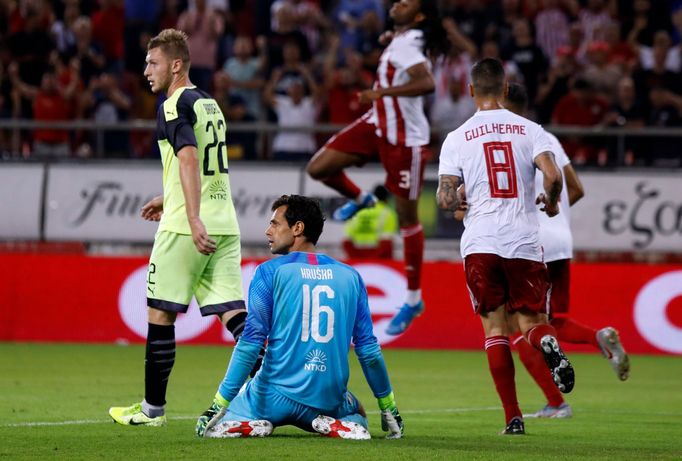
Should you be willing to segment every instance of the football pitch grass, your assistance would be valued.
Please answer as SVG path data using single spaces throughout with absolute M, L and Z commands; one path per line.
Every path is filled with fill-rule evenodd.
M 377 407 L 352 353 L 350 388 L 367 407 L 372 441 L 347 441 L 325 438 L 290 427 L 277 428 L 271 438 L 212 440 L 195 438 L 193 431 L 196 417 L 207 407 L 224 372 L 230 348 L 179 345 L 168 393 L 168 426 L 160 428 L 126 427 L 114 424 L 107 415 L 108 406 L 133 404 L 143 395 L 143 346 L 27 344 L 0 343 L 0 459 L 129 460 L 163 459 L 232 460 L 300 459 L 391 460 L 409 459 L 516 460 L 587 459 L 622 460 L 682 459 L 682 360 L 678 357 L 656 356 L 631 356 L 632 376 L 627 382 L 619 383 L 605 359 L 595 354 L 569 354 L 576 369 L 576 388 L 567 398 L 574 411 L 573 418 L 560 420 L 526 419 L 526 436 L 497 436 L 503 425 L 503 414 L 482 352 L 390 350 L 384 351 L 399 407 L 405 422 L 405 437 L 401 440 L 384 440 Z M 519 400 L 524 411 L 532 412 L 543 406 L 544 400 L 517 359 L 516 363 Z

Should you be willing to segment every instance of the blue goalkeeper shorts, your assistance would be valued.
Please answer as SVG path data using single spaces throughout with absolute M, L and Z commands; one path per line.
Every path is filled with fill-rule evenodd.
M 357 422 L 367 428 L 368 424 L 366 418 L 359 414 L 361 405 L 357 398 L 349 391 L 347 391 L 339 407 L 331 411 L 318 409 L 296 402 L 269 386 L 260 386 L 251 379 L 230 404 L 226 413 L 220 421 L 236 421 L 267 420 L 275 426 L 293 425 L 307 431 L 313 432 L 311 424 L 316 417 L 322 414 L 347 421 Z

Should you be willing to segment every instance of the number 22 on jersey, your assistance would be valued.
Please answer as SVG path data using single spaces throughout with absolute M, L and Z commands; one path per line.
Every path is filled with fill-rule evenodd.
M 512 147 L 511 141 L 503 142 L 488 142 L 483 144 L 491 195 L 492 198 L 514 198 L 518 197 L 517 179 Z
M 329 285 L 316 285 L 311 289 L 307 283 L 302 286 L 303 301 L 301 342 L 307 342 L 311 337 L 315 342 L 322 343 L 327 343 L 333 338 L 334 332 L 334 312 L 332 308 L 326 305 L 321 305 L 321 295 L 324 294 L 328 300 L 334 299 L 335 295 L 334 291 Z M 326 331 L 322 334 L 320 330 L 320 321 L 322 315 L 326 315 Z

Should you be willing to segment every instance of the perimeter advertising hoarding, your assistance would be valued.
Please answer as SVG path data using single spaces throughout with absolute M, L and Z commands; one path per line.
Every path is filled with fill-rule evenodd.
M 4 165 L 0 170 L 0 194 L 11 199 L 0 205 L 0 239 L 40 239 L 40 217 L 43 206 L 45 217 L 45 240 L 152 242 L 157 225 L 139 219 L 139 208 L 148 198 L 161 193 L 161 166 L 156 162 L 118 162 L 108 164 Z M 580 174 L 587 195 L 571 209 L 575 249 L 583 250 L 680 252 L 682 247 L 682 174 L 658 172 L 588 172 Z M 301 165 L 230 163 L 230 181 L 244 244 L 261 243 L 264 229 L 269 217 L 272 200 L 282 194 L 299 193 L 319 197 L 328 215 L 344 201 L 338 194 L 308 177 Z M 420 203 L 420 216 L 427 238 L 459 238 L 463 229 L 450 215 L 437 209 L 435 198 L 437 172 L 433 164 L 428 169 Z M 384 181 L 385 174 L 379 165 L 373 164 L 360 168 L 349 169 L 350 176 L 364 189 L 370 189 Z M 344 234 L 343 225 L 328 220 L 321 242 L 327 244 L 339 243 Z M 43 170 L 47 175 L 45 201 L 42 200 Z
M 19 164 L 3 163 L 0 169 L 0 214 L 0 239 L 15 240 L 36 240 L 40 238 L 41 217 L 44 173 L 44 168 L 42 164 Z
M 111 258 L 63 255 L 0 254 L 0 266 L 6 269 L 0 283 L 0 341 L 40 341 L 144 343 L 147 327 L 145 285 L 147 261 L 143 258 Z M 579 322 L 596 327 L 611 325 L 617 329 L 626 348 L 632 353 L 659 353 L 682 354 L 682 266 L 629 264 L 575 264 L 572 271 L 571 316 Z M 386 335 L 384 331 L 389 320 L 403 302 L 406 286 L 401 263 L 393 261 L 350 261 L 363 277 L 367 285 L 375 333 L 383 347 L 482 350 L 483 332 L 478 318 L 473 314 L 460 263 L 442 262 L 426 263 L 423 272 L 423 291 L 427 310 L 404 335 L 395 337 Z M 201 344 L 219 344 L 231 341 L 231 337 L 214 317 L 201 318 L 194 304 L 187 315 L 180 315 L 176 327 L 177 341 Z M 242 267 L 245 286 L 249 283 L 258 261 L 245 260 Z M 576 350 L 576 346 L 567 345 L 567 350 Z M 578 350 L 593 350 L 582 346 Z

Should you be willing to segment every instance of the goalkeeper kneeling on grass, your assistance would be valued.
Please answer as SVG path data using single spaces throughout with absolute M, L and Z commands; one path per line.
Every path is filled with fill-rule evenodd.
M 272 204 L 273 213 L 266 234 L 272 253 L 282 255 L 258 266 L 249 288 L 248 311 L 244 332 L 235 348 L 226 373 L 211 406 L 197 421 L 196 432 L 197 436 L 214 438 L 268 436 L 276 426 L 291 425 L 326 436 L 360 440 L 370 438 L 365 411 L 359 401 L 347 388 L 349 374 L 348 359 L 351 340 L 368 383 L 378 401 L 383 430 L 389 432 L 387 438 L 401 438 L 403 433 L 403 424 L 395 402 L 382 352 L 373 333 L 366 288 L 360 275 L 353 268 L 316 251 L 315 246 L 323 228 L 324 218 L 318 202 L 304 196 L 284 195 Z M 261 368 L 252 380 L 244 384 L 267 340 L 267 348 Z

